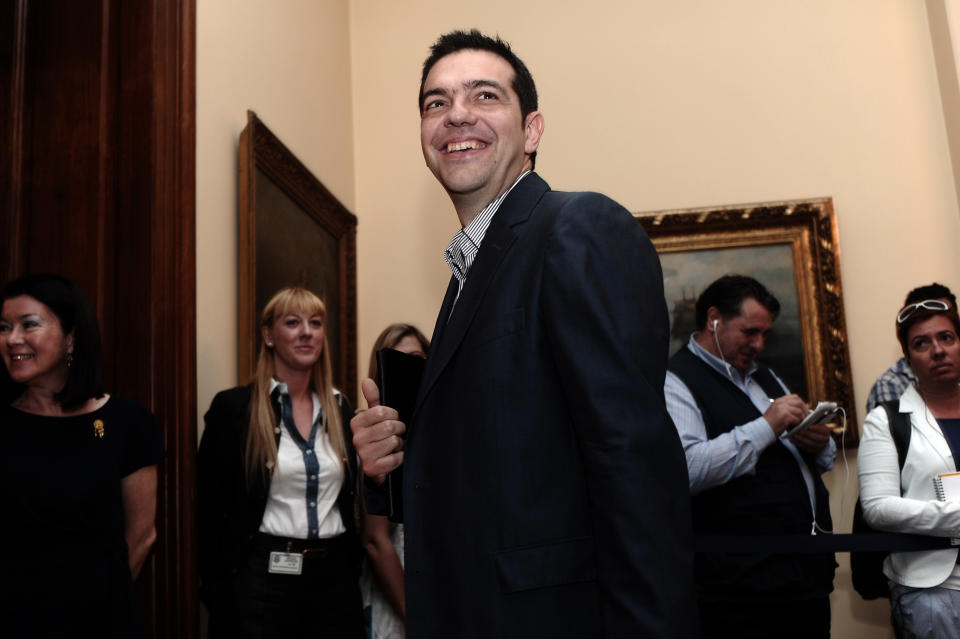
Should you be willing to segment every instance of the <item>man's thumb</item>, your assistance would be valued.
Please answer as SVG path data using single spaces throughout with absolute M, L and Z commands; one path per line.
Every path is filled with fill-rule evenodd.
M 363 395 L 367 402 L 369 409 L 380 405 L 380 397 L 379 390 L 375 382 L 369 378 L 363 379 L 362 386 L 361 386 Z

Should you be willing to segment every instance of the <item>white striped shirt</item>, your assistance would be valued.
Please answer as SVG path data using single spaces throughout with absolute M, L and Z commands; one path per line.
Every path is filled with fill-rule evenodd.
M 455 234 L 444 253 L 444 259 L 458 281 L 458 289 L 454 307 L 464 287 L 467 275 L 479 251 L 480 246 L 494 216 L 503 201 L 512 190 L 531 171 L 524 171 L 507 190 L 484 208 L 470 223 Z

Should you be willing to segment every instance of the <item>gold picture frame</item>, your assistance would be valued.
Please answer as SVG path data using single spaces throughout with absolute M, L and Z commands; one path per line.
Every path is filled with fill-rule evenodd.
M 837 226 L 831 197 L 762 203 L 638 213 L 634 214 L 649 235 L 662 259 L 668 306 L 671 310 L 672 352 L 681 346 L 694 328 L 692 317 L 693 302 L 706 285 L 725 273 L 740 273 L 758 278 L 779 298 L 782 307 L 771 340 L 778 342 L 772 350 L 769 339 L 763 358 L 791 389 L 809 402 L 834 401 L 846 411 L 847 427 L 843 437 L 846 446 L 855 446 L 859 440 L 842 293 Z

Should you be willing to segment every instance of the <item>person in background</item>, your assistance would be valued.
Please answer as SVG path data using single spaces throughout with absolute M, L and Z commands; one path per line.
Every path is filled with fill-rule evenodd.
M 403 562 L 403 524 L 390 522 L 386 516 L 371 514 L 364 509 L 362 524 L 362 539 L 368 558 L 361 580 L 361 586 L 371 639 L 400 639 L 404 638 L 405 608 Z M 369 379 L 378 380 L 378 372 L 376 352 L 384 348 L 390 348 L 409 354 L 425 358 L 429 349 L 429 342 L 419 329 L 410 324 L 399 323 L 389 325 L 378 336 L 371 351 L 368 373 Z
M 320 298 L 304 288 L 284 288 L 274 295 L 263 310 L 260 325 L 262 342 L 253 383 L 217 393 L 205 417 L 205 428 L 200 444 L 198 474 L 201 596 L 210 612 L 209 638 L 228 638 L 329 636 L 360 639 L 364 631 L 358 580 L 361 551 L 355 524 L 356 458 L 346 426 L 353 412 L 348 400 L 332 386 L 329 351 L 324 328 L 326 309 Z
M 899 412 L 910 415 L 910 437 L 902 469 L 885 409 L 880 405 L 869 412 L 863 425 L 858 454 L 858 476 L 864 519 L 873 528 L 885 531 L 948 537 L 960 537 L 960 502 L 938 500 L 933 479 L 937 474 L 957 472 L 957 456 L 960 450 L 960 323 L 955 304 L 939 296 L 909 303 L 897 314 L 896 333 L 904 355 L 916 379 L 899 398 Z M 900 639 L 960 639 L 960 570 L 957 547 L 939 550 L 891 553 L 885 560 L 883 571 L 889 580 L 892 620 Z
M 0 593 L 0 637 L 86 637 L 125 638 L 142 636 L 133 584 L 156 537 L 157 465 L 164 455 L 161 433 L 152 414 L 137 402 L 107 395 L 103 388 L 100 333 L 92 305 L 82 290 L 72 281 L 59 275 L 24 275 L 3 288 L 0 316 L 0 355 L 2 359 L 0 421 L 3 444 L 0 454 L 0 498 L 4 512 L 0 525 L 2 575 Z
M 789 391 L 770 369 L 756 362 L 780 309 L 779 301 L 756 279 L 740 275 L 725 275 L 707 286 L 696 302 L 696 320 L 699 331 L 671 358 L 665 384 L 666 403 L 686 451 L 695 535 L 723 538 L 751 535 L 798 535 L 832 532 L 828 493 L 819 475 L 832 467 L 836 447 L 825 424 L 811 426 L 789 437 L 783 436 L 787 428 L 800 422 L 810 412 L 804 400 Z M 811 554 L 769 553 L 745 553 L 720 547 L 696 554 L 695 563 L 700 622 L 703 638 L 825 638 L 830 636 L 830 594 L 836 563 L 832 553 Z
M 905 390 L 917 380 L 906 358 L 902 357 L 876 379 L 868 395 L 867 406 L 868 413 L 882 402 L 896 400 L 900 398 Z M 903 304 L 906 305 L 927 299 L 941 299 L 950 303 L 953 309 L 957 308 L 956 298 L 949 288 L 936 282 L 932 284 L 915 288 L 909 292 Z

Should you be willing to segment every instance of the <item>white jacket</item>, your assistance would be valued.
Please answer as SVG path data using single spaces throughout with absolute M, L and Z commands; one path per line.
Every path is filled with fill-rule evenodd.
M 861 501 L 866 522 L 877 530 L 960 538 L 960 501 L 941 502 L 937 499 L 933 482 L 934 475 L 957 471 L 950 448 L 932 413 L 928 409 L 916 389 L 912 385 L 901 395 L 899 411 L 910 414 L 911 434 L 908 451 L 902 472 L 899 468 L 897 451 L 890 432 L 886 413 L 881 405 L 870 411 L 864 422 L 858 455 L 858 475 Z M 906 586 L 923 588 L 937 586 L 946 580 L 956 568 L 957 547 L 941 550 L 892 553 L 884 562 L 884 574 L 893 581 Z

